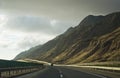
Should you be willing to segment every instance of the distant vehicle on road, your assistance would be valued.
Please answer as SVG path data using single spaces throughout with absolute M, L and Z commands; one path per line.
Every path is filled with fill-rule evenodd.
M 51 66 L 54 66 L 53 62 L 52 64 L 51 62 Z

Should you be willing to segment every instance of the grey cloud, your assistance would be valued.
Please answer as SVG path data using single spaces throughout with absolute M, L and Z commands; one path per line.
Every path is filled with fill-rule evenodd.
M 52 20 L 47 19 L 47 18 L 30 16 L 20 16 L 16 17 L 12 18 L 14 19 L 9 19 L 9 20 L 5 26 L 7 28 L 12 29 L 10 30 L 15 30 L 23 32 L 35 32 L 48 34 L 52 35 L 56 35 L 61 33 L 65 31 L 67 28 L 71 27 L 71 23 L 70 22 L 58 21 L 54 24 L 56 25 L 54 27 L 51 23 Z
M 75 20 L 79 18 L 80 18 L 80 20 L 84 17 L 90 14 L 90 13 L 95 14 L 105 14 L 110 13 L 116 11 L 120 11 L 119 4 L 120 6 L 120 0 L 28 0 L 30 1 L 26 0 L 0 0 L 1 5 L 1 9 L 7 11 L 7 12 L 16 13 L 18 14 L 19 12 L 29 14 L 44 15 L 50 17 L 50 18 L 71 20 Z
M 120 11 L 119 4 L 120 6 L 120 0 L 84 0 L 86 4 L 87 7 L 88 5 L 87 9 L 88 8 L 90 12 L 91 9 L 91 12 L 95 12 L 99 14 L 99 13 L 106 14 L 117 11 Z
M 9 46 L 9 44 L 3 44 L 1 45 L 0 46 L 0 47 L 4 48 L 8 48 Z
M 53 29 L 53 31 L 57 33 L 58 34 L 65 32 L 68 28 L 72 27 L 77 25 L 78 24 L 73 24 L 75 23 L 64 21 L 66 22 L 61 21 L 63 22 L 59 21 L 55 24 L 55 25 Z
M 22 38 L 24 39 L 20 41 L 17 45 L 19 49 L 28 49 L 41 43 L 39 42 L 41 41 L 38 41 L 33 38 L 25 37 L 26 38 Z
M 8 21 L 6 26 L 10 28 L 17 29 L 17 30 L 21 30 L 25 31 L 23 30 L 27 31 L 25 30 L 30 31 L 39 31 L 37 30 L 41 29 L 45 30 L 47 26 L 49 29 L 50 22 L 49 24 L 49 20 L 42 18 L 37 17 L 25 16 L 19 16 L 17 17 L 16 17 L 12 19 L 11 19 Z

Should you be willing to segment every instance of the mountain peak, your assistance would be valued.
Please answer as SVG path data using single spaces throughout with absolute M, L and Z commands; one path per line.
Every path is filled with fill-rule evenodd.
M 89 15 L 83 19 L 79 25 L 82 26 L 87 26 L 94 25 L 99 22 L 105 17 L 101 15 L 99 16 Z

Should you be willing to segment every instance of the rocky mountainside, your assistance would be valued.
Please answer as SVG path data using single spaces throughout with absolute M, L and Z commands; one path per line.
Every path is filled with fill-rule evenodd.
M 66 32 L 58 36 L 54 39 L 49 41 L 43 45 L 32 48 L 30 50 L 23 52 L 17 56 L 16 55 L 15 60 L 28 58 L 33 59 L 41 60 L 50 62 L 63 63 L 74 63 L 85 62 L 89 62 L 108 61 L 120 61 L 120 12 L 116 12 L 116 13 L 109 14 L 105 16 L 96 16 L 90 15 L 85 18 L 78 26 L 69 28 Z

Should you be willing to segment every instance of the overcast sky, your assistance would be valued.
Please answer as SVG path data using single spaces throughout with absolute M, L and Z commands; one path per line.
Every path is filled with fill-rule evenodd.
M 69 27 L 78 25 L 82 19 L 88 15 L 105 15 L 112 12 L 120 11 L 120 0 L 0 0 L 0 59 L 10 59 L 14 58 L 17 54 L 32 47 L 40 44 L 44 44 L 44 43 L 67 30 Z

